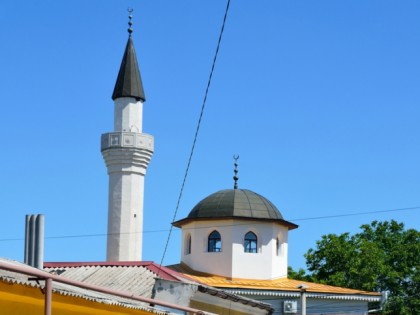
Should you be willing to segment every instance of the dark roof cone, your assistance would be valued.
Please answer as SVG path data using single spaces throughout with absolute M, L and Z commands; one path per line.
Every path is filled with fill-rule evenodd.
M 113 101 L 114 100 L 121 97 L 132 97 L 139 101 L 145 102 L 145 96 L 142 82 L 140 74 L 135 51 L 132 39 L 130 34 L 121 64 L 117 79 L 112 96 Z

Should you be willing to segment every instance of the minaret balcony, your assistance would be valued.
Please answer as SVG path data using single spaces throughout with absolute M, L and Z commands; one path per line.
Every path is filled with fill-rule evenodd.
M 110 133 L 106 133 L 101 135 L 101 151 L 117 148 L 134 148 L 151 151 L 152 153 L 154 150 L 154 139 L 152 135 L 142 133 L 126 132 L 112 132 Z
M 141 133 L 125 132 L 112 132 L 108 133 L 102 134 L 101 141 L 101 151 L 107 167 L 108 174 L 121 173 L 144 176 L 148 165 L 153 154 L 154 146 L 154 138 L 150 135 Z

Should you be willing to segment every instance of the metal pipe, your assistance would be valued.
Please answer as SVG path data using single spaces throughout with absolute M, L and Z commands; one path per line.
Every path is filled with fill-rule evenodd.
M 31 214 L 31 218 L 29 220 L 29 226 L 30 224 L 29 233 L 30 237 L 29 242 L 29 265 L 33 267 L 35 264 L 35 246 L 36 242 L 35 235 L 35 228 L 36 230 L 35 223 L 35 216 Z
M 308 288 L 309 287 L 305 284 L 301 284 L 296 288 L 300 289 L 300 293 L 301 307 L 301 315 L 306 315 L 306 291 Z
M 29 256 L 30 250 L 29 252 L 30 236 L 30 215 L 26 215 L 25 218 L 25 236 L 24 261 L 25 264 L 29 264 Z
M 44 248 L 44 215 L 40 214 L 39 215 L 35 215 L 35 238 L 34 259 L 34 267 L 41 269 L 43 268 Z
M 70 279 L 51 274 L 41 270 L 32 268 L 27 266 L 17 266 L 12 264 L 8 262 L 0 261 L 0 269 L 9 270 L 7 271 L 17 272 L 37 277 L 41 279 L 49 280 L 72 285 L 82 288 L 95 291 L 109 294 L 134 300 L 152 304 L 158 305 L 194 314 L 200 315 L 204 315 L 206 313 L 204 311 L 188 307 L 184 307 L 179 305 L 140 296 L 134 295 L 132 293 L 112 290 L 110 289 L 95 285 L 88 284 Z
M 29 252 L 28 265 L 33 266 L 34 266 L 34 258 L 35 238 L 35 220 L 34 215 L 30 215 L 29 222 Z
M 45 284 L 44 291 L 45 289 L 44 295 L 45 293 L 44 302 L 44 315 L 51 315 L 52 305 L 52 280 L 51 278 L 47 278 L 46 280 L 45 278 Z
M 306 291 L 302 290 L 301 293 L 301 313 L 302 315 L 306 315 Z

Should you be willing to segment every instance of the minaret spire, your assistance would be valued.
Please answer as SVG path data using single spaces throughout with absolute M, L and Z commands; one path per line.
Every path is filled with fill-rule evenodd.
M 146 101 L 145 95 L 141 78 L 133 42 L 132 39 L 132 31 L 133 33 L 132 24 L 132 15 L 133 9 L 128 9 L 129 14 L 128 19 L 129 17 L 128 26 L 129 24 L 128 33 L 129 35 L 124 54 L 121 64 L 117 79 L 112 96 L 113 101 L 114 100 L 121 97 L 133 97 L 144 102 Z
M 128 30 L 129 36 L 113 93 L 112 98 L 114 102 L 114 131 L 102 135 L 101 142 L 101 151 L 106 164 L 109 180 L 108 215 L 107 261 L 141 261 L 142 255 L 144 181 L 146 171 L 154 150 L 154 141 L 153 136 L 142 133 L 143 105 L 145 98 L 136 56 L 132 39 L 132 9 L 129 9 L 129 26 Z

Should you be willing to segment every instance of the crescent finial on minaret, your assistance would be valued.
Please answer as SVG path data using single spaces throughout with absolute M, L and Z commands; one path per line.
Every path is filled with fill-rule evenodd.
M 238 164 L 237 162 L 239 158 L 239 155 L 234 155 L 233 158 L 235 160 L 234 165 L 235 166 L 234 173 L 234 178 L 233 176 L 234 182 L 234 189 L 238 189 L 238 181 L 239 177 L 237 176 L 238 172 Z
M 131 8 L 128 8 L 127 10 L 129 14 L 128 18 L 129 18 L 128 24 L 129 26 L 128 31 L 130 38 L 132 33 L 133 32 L 132 25 L 133 24 L 132 21 L 132 12 L 135 11 Z
M 128 30 L 129 36 L 123 58 L 118 75 L 117 79 L 112 96 L 112 98 L 114 101 L 118 98 L 126 97 L 130 97 L 134 98 L 138 101 L 146 102 L 146 100 L 142 82 L 138 65 L 132 37 L 132 15 L 133 9 L 129 8 L 128 10 L 129 16 L 128 15 L 129 21 L 128 22 L 129 26 Z

